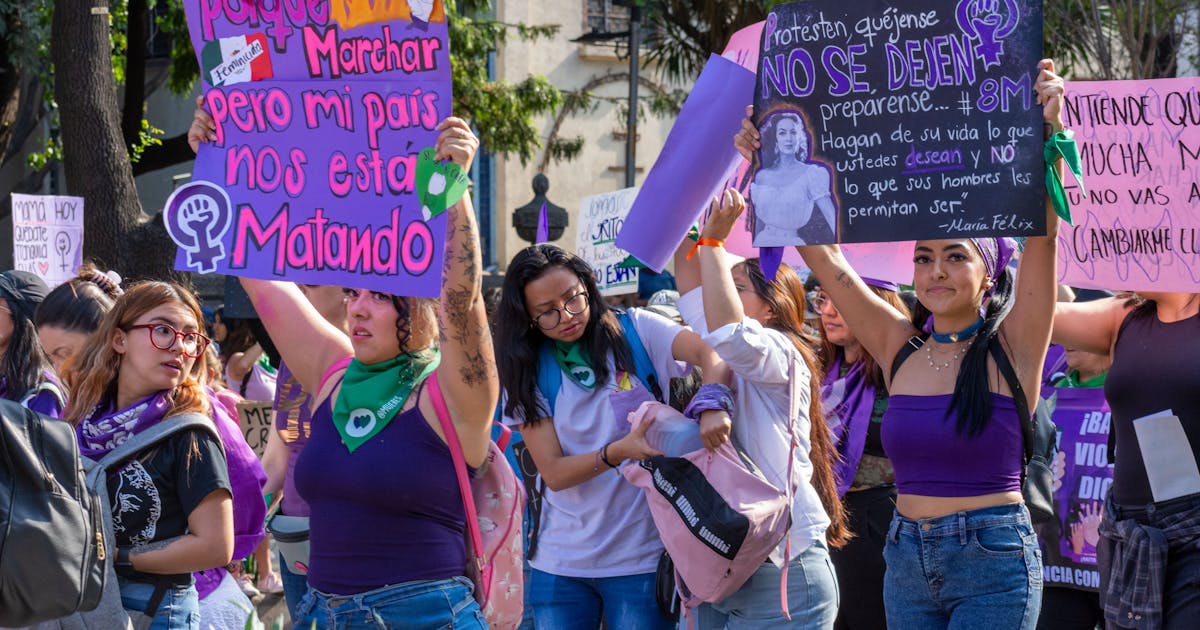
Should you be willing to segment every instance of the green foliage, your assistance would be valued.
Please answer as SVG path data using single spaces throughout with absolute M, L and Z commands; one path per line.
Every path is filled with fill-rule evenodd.
M 161 146 L 163 143 L 162 138 L 164 131 L 150 124 L 148 120 L 144 119 L 141 122 L 141 127 L 137 143 L 130 147 L 129 146 L 131 163 L 137 163 L 141 158 L 146 148 L 150 146 Z

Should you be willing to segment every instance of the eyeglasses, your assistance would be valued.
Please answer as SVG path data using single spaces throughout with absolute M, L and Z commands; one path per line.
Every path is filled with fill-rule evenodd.
M 181 332 L 166 324 L 144 324 L 130 326 L 127 330 L 148 329 L 151 343 L 158 350 L 170 350 L 175 344 L 178 339 L 181 343 L 183 356 L 191 358 L 198 358 L 202 356 L 211 340 L 197 331 Z
M 809 292 L 806 296 L 813 313 L 820 315 L 827 305 L 835 312 L 837 312 L 837 308 L 823 291 L 816 290 Z
M 588 292 L 584 290 L 567 299 L 562 308 L 554 308 L 544 311 L 533 319 L 542 330 L 551 330 L 557 327 L 561 322 L 563 310 L 570 316 L 578 315 L 588 309 Z

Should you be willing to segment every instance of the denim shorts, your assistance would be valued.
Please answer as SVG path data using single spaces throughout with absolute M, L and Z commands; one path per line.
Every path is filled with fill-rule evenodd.
M 148 626 L 149 630 L 199 630 L 200 625 L 198 593 L 194 585 L 168 587 L 162 599 L 151 624 Z M 154 584 L 136 581 L 118 577 L 118 581 L 123 607 L 133 615 L 144 613 L 156 588 Z
M 310 589 L 297 606 L 297 615 L 293 627 L 306 630 L 313 628 L 320 630 L 348 630 L 369 629 L 373 630 L 424 629 L 487 629 L 487 624 L 473 596 L 473 585 L 469 579 L 461 576 L 442 580 L 416 581 L 387 586 L 354 595 L 333 595 Z
M 955 513 L 935 518 L 914 520 L 896 513 L 891 522 L 884 552 L 887 567 L 884 583 L 884 597 L 888 626 L 896 628 L 995 628 L 1033 630 L 1039 615 L 1043 582 L 1041 554 L 1028 512 L 1023 504 L 1011 504 Z

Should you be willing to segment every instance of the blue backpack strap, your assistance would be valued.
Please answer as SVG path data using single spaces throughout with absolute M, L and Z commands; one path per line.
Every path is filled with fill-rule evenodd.
M 562 371 L 548 343 L 542 345 L 539 353 L 538 364 L 537 387 L 548 403 L 550 416 L 554 416 L 556 399 L 562 383 Z
M 634 363 L 634 372 L 643 385 L 654 397 L 658 402 L 665 402 L 655 368 L 636 330 L 631 317 L 627 311 L 621 310 L 618 314 L 618 318 L 622 326 Z

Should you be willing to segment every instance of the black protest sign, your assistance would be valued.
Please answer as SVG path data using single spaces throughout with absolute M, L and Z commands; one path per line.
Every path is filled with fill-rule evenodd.
M 815 0 L 781 5 L 772 9 L 763 31 L 755 97 L 755 120 L 763 138 L 749 195 L 754 209 L 753 229 L 757 246 L 1011 235 L 1022 236 L 1045 234 L 1042 108 L 1036 102 L 1035 86 L 1042 49 L 1042 3 L 1025 0 L 909 0 L 901 8 L 888 1 Z

